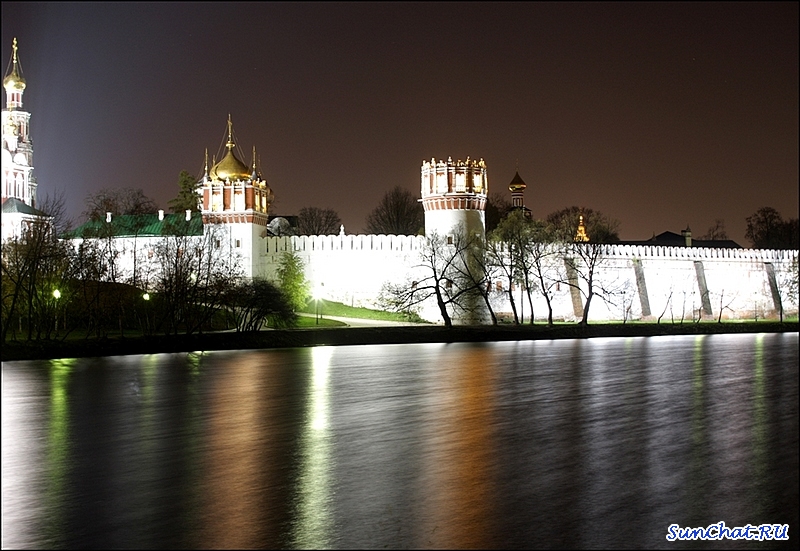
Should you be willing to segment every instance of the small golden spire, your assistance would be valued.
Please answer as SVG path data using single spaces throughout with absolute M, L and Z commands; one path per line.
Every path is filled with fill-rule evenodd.
M 588 242 L 590 239 L 587 233 L 584 224 L 583 216 L 582 213 L 579 217 L 579 223 L 576 234 L 574 238 L 574 242 Z
M 230 151 L 231 150 L 232 150 L 235 144 L 234 143 L 232 137 L 232 125 L 231 116 L 229 112 L 228 117 L 227 125 L 228 127 L 228 141 L 226 145 Z

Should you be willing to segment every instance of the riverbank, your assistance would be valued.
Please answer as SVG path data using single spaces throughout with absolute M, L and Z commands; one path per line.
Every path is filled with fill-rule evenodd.
M 449 328 L 425 325 L 409 326 L 343 327 L 300 329 L 271 330 L 254 333 L 221 332 L 198 335 L 154 336 L 98 340 L 17 342 L 6 342 L 2 348 L 2 361 L 167 353 L 222 350 L 282 348 L 326 345 L 330 346 L 376 344 L 476 342 L 615 337 L 748 333 L 799 332 L 800 325 L 797 321 L 780 323 L 764 322 L 656 324 L 645 323 L 572 325 L 496 326 L 461 326 Z

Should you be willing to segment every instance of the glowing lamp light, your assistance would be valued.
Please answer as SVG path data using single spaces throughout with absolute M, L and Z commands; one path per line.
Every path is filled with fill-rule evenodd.
M 148 301 L 150 300 L 150 296 L 149 293 L 145 292 L 142 296 L 143 300 Z
M 60 290 L 56 289 L 55 289 L 52 294 L 55 299 L 59 299 L 61 296 Z

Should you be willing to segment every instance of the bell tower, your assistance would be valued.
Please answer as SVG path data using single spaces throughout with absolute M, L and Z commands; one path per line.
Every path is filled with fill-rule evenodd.
M 22 98 L 26 85 L 18 55 L 17 41 L 14 37 L 12 48 L 12 58 L 2 84 L 6 93 L 6 103 L 2 113 L 2 200 L 14 198 L 31 207 L 36 207 L 36 183 L 33 173 L 33 148 L 29 133 L 30 113 L 23 110 Z

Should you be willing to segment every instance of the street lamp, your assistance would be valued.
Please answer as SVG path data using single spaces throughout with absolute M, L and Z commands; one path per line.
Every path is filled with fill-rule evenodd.
M 56 302 L 55 315 L 55 331 L 57 337 L 58 335 L 58 299 L 60 299 L 61 295 L 60 291 L 59 289 L 55 289 L 52 293 L 53 296 Z

